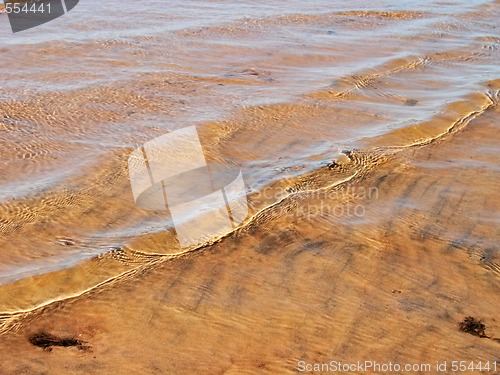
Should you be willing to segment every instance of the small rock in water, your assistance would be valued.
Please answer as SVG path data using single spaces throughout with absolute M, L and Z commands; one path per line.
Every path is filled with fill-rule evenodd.
M 407 99 L 404 103 L 405 105 L 410 106 L 415 106 L 418 102 L 417 100 L 413 99 Z

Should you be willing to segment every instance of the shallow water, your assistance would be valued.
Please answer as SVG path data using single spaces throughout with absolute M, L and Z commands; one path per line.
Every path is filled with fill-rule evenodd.
M 138 3 L 88 0 L 54 22 L 12 35 L 5 14 L 0 14 L 0 249 L 0 330 L 9 331 L 42 314 L 49 309 L 74 299 L 92 304 L 94 293 L 116 285 L 116 305 L 100 296 L 91 308 L 110 315 L 118 308 L 127 283 L 139 299 L 130 305 L 130 315 L 140 317 L 140 294 L 146 293 L 145 306 L 157 306 L 157 266 L 178 286 L 179 295 L 160 308 L 186 312 L 182 295 L 197 297 L 206 284 L 218 283 L 220 291 L 206 285 L 209 301 L 197 324 L 223 324 L 220 336 L 257 325 L 268 339 L 292 330 L 303 314 L 313 314 L 309 333 L 329 322 L 331 305 L 319 303 L 323 296 L 341 306 L 336 318 L 347 319 L 349 307 L 324 280 L 342 284 L 358 296 L 360 305 L 366 303 L 355 276 L 367 272 L 370 258 L 378 268 L 397 261 L 394 272 L 401 275 L 430 253 L 428 279 L 444 277 L 433 292 L 448 295 L 452 277 L 443 262 L 453 262 L 458 269 L 467 256 L 478 263 L 462 265 L 472 272 L 490 272 L 480 281 L 498 288 L 499 201 L 494 194 L 499 181 L 497 140 L 500 68 L 499 1 L 411 2 L 327 2 L 271 1 L 262 6 L 245 2 L 203 1 Z M 169 213 L 135 208 L 126 162 L 133 149 L 158 136 L 196 123 L 207 161 L 241 168 L 247 186 L 250 215 L 242 227 L 216 243 L 180 250 Z M 433 296 L 421 295 L 401 304 L 404 312 L 432 303 Z M 373 269 L 373 282 L 389 288 L 387 271 Z M 349 256 L 360 257 L 361 266 L 342 271 L 338 262 L 348 263 Z M 320 258 L 294 262 L 297 248 Z M 217 262 L 236 268 L 218 280 Z M 238 321 L 224 314 L 225 307 L 238 310 Z M 369 337 L 377 332 L 359 333 L 349 345 Z M 188 262 L 194 270 L 182 277 L 177 274 Z M 267 331 L 266 308 L 270 308 L 273 328 Z M 259 297 L 252 289 L 274 284 Z M 179 345 L 191 345 L 188 328 Z M 497 296 L 490 296 L 484 311 L 490 311 Z M 281 322 L 278 314 L 283 309 L 291 314 Z M 119 326 L 117 317 L 106 329 Z M 100 314 L 89 311 L 89 322 Z M 142 272 L 154 273 L 142 281 Z M 206 346 L 217 347 L 215 337 Z M 250 372 L 254 363 L 241 366 Z M 245 300 L 243 290 L 253 295 Z

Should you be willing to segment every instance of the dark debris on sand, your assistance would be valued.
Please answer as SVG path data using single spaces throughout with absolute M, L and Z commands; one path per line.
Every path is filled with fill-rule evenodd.
M 85 350 L 89 348 L 83 341 L 73 338 L 60 338 L 42 331 L 29 336 L 29 340 L 33 346 L 37 346 L 50 351 L 52 346 L 69 347 L 76 347 L 81 350 Z
M 500 338 L 496 338 L 491 336 L 489 336 L 485 333 L 486 325 L 479 320 L 471 316 L 467 316 L 469 317 L 465 317 L 463 321 L 459 323 L 459 327 L 460 331 L 482 338 L 490 339 L 496 342 L 500 343 Z
M 486 325 L 472 316 L 467 316 L 469 317 L 465 317 L 463 321 L 459 323 L 459 327 L 460 331 L 476 336 L 483 338 L 487 338 L 488 337 L 485 333 Z

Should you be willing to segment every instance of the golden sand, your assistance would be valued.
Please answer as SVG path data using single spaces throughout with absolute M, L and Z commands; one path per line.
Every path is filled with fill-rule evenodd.
M 437 373 L 436 363 L 466 360 L 500 365 L 500 261 L 498 253 L 500 200 L 496 190 L 500 186 L 498 130 L 500 83 L 495 72 L 500 56 L 500 39 L 491 35 L 496 20 L 494 3 L 487 3 L 455 15 L 453 21 L 436 23 L 415 33 L 403 33 L 392 43 L 386 31 L 438 17 L 431 11 L 342 11 L 316 15 L 289 15 L 176 31 L 172 34 L 61 42 L 47 41 L 5 50 L 6 61 L 19 69 L 4 70 L 3 89 L 10 94 L 0 99 L 0 176 L 4 182 L 0 192 L 0 374 L 291 374 L 300 372 L 301 364 L 373 362 L 430 365 L 432 370 L 413 373 Z M 196 122 L 208 161 L 245 167 L 250 215 L 241 227 L 199 247 L 180 250 L 168 214 L 141 210 L 133 204 L 126 158 L 139 145 L 167 132 Z M 308 30 L 306 52 L 286 43 L 278 49 L 273 42 L 297 37 L 296 30 Z M 351 48 L 355 33 L 379 35 L 386 43 Z M 472 335 L 459 329 L 466 316 L 484 323 L 484 334 Z M 369 62 L 354 74 L 334 75 L 331 66 L 354 66 L 365 59 Z M 396 52 L 402 45 L 416 48 L 403 56 Z M 42 54 L 46 65 L 36 63 Z

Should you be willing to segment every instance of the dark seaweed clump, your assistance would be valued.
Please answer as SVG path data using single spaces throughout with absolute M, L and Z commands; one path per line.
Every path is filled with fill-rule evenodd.
M 475 318 L 471 316 L 467 316 L 463 321 L 459 323 L 459 327 L 460 331 L 476 336 L 483 338 L 490 338 L 486 335 L 485 331 L 486 327 L 485 324 Z
M 84 342 L 80 340 L 73 338 L 60 338 L 42 331 L 34 334 L 29 337 L 29 341 L 34 345 L 46 349 L 51 350 L 51 346 L 70 347 L 78 347 L 79 349 L 83 349 L 87 348 Z

